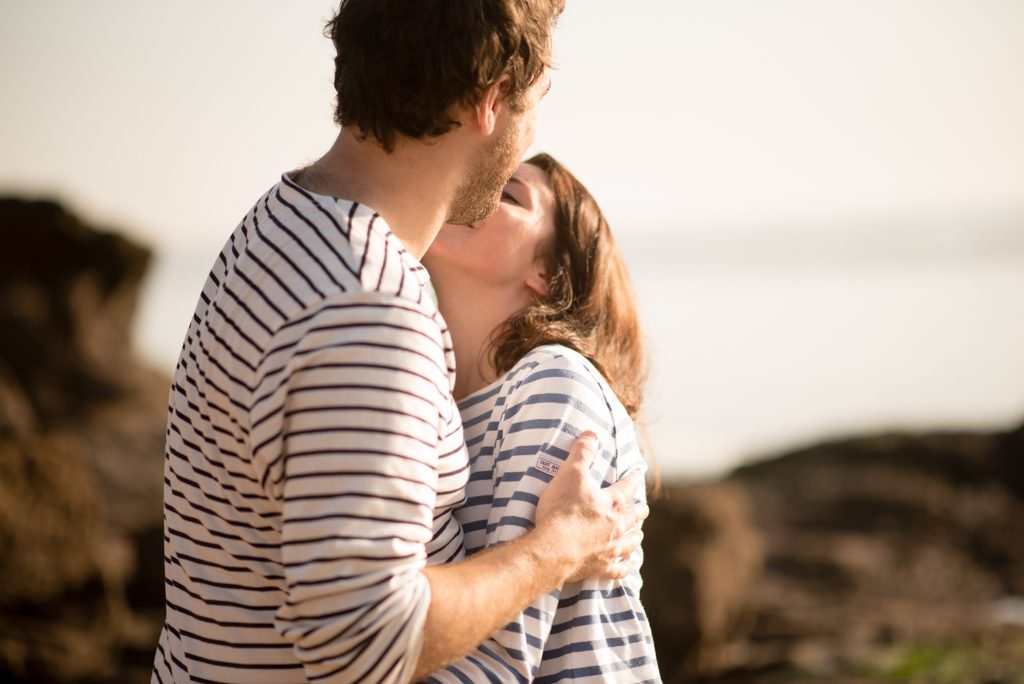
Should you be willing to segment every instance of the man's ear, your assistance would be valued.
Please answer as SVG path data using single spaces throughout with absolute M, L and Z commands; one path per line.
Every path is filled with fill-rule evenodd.
M 548 282 L 548 276 L 543 259 L 536 259 L 525 281 L 527 288 L 533 292 L 539 299 L 547 299 L 550 295 L 550 290 Z
M 478 103 L 473 107 L 472 112 L 476 125 L 485 136 L 489 136 L 493 134 L 497 126 L 497 119 L 499 115 L 506 106 L 505 99 L 508 85 L 511 79 L 507 74 L 503 74 L 484 90 Z

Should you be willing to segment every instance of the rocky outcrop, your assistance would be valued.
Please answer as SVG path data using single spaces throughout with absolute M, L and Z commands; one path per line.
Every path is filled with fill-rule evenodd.
M 149 261 L 149 251 L 112 233 L 91 229 L 56 203 L 0 198 L 0 230 L 5 246 L 0 252 L 0 500 L 0 673 L 5 681 L 147 681 L 155 636 L 162 621 L 162 446 L 169 381 L 140 364 L 133 356 L 129 336 L 141 279 Z
M 936 669 L 947 653 L 961 653 L 957 682 L 1016 682 L 1009 673 L 1024 672 L 1024 632 L 1017 597 L 1024 595 L 1024 495 L 1019 484 L 1024 455 L 1024 427 L 1006 434 L 887 435 L 826 443 L 742 468 L 720 482 L 671 489 L 654 506 L 647 536 L 648 562 L 645 603 L 649 608 L 665 681 L 780 682 L 884 681 L 903 667 L 928 669 L 913 650 L 936 644 Z M 701 600 L 691 600 L 692 586 L 700 587 Z

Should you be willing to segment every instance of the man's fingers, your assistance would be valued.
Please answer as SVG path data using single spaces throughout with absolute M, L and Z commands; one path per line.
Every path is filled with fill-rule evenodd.
M 628 576 L 632 568 L 631 563 L 627 560 L 618 560 L 605 566 L 597 576 L 597 579 L 617 580 L 621 580 Z
M 615 557 L 619 559 L 627 559 L 641 546 L 644 535 L 641 530 L 635 530 L 625 534 L 616 541 L 613 552 Z
M 634 532 L 639 532 L 642 523 L 649 515 L 650 510 L 647 504 L 643 502 L 633 502 L 618 509 L 615 513 L 613 517 L 616 523 L 616 529 L 613 535 L 613 539 L 621 539 Z
M 597 435 L 591 431 L 584 431 L 576 440 L 571 447 L 567 462 L 578 465 L 588 471 L 595 458 L 597 450 Z
M 618 481 L 609 486 L 606 490 L 613 500 L 616 507 L 624 507 L 634 501 L 640 494 L 644 485 L 643 474 L 640 470 L 633 470 L 627 474 Z
M 622 523 L 624 528 L 628 530 L 639 526 L 649 516 L 650 510 L 646 503 L 641 502 L 628 506 L 623 512 L 623 519 Z

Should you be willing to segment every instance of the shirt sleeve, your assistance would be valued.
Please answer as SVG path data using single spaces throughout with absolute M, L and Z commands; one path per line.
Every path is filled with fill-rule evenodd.
M 553 356 L 519 372 L 521 377 L 509 393 L 500 422 L 493 475 L 494 493 L 487 519 L 486 546 L 490 547 L 521 536 L 533 527 L 538 497 L 565 459 L 574 440 L 586 429 L 597 433 L 600 449 L 591 471 L 593 478 L 605 486 L 618 479 L 615 431 L 610 409 L 599 385 L 580 361 L 571 357 Z M 429 681 L 439 683 L 489 681 L 512 682 L 533 681 L 544 655 L 545 646 L 555 622 L 561 590 L 543 596 L 481 644 L 475 652 L 433 675 Z
M 351 295 L 331 301 L 280 329 L 260 366 L 260 380 L 251 412 L 254 460 L 264 490 L 281 508 L 281 557 L 288 597 L 276 614 L 275 627 L 292 646 L 310 681 L 351 682 L 408 682 L 421 651 L 422 627 L 429 604 L 429 583 L 419 570 L 425 565 L 425 545 L 432 536 L 440 429 L 450 419 L 448 379 L 439 327 L 433 318 L 407 301 L 376 295 Z

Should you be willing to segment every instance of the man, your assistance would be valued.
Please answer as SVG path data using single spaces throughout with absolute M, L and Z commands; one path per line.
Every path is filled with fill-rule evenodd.
M 595 445 L 582 438 L 540 500 L 535 530 L 513 542 L 463 561 L 461 531 L 451 511 L 462 502 L 468 467 L 459 414 L 451 395 L 455 369 L 451 340 L 419 261 L 444 221 L 471 223 L 495 210 L 501 189 L 533 138 L 536 104 L 546 91 L 550 32 L 563 0 L 345 0 L 328 28 L 336 47 L 337 122 L 343 127 L 332 148 L 311 167 L 285 175 L 249 212 L 232 235 L 207 279 L 186 338 L 170 394 L 165 470 L 166 620 L 154 662 L 154 682 L 403 682 L 422 677 L 468 652 L 536 597 L 575 577 L 623 577 L 622 561 L 640 541 L 630 529 L 647 513 L 628 504 L 638 483 L 635 479 L 595 492 L 586 471 Z

